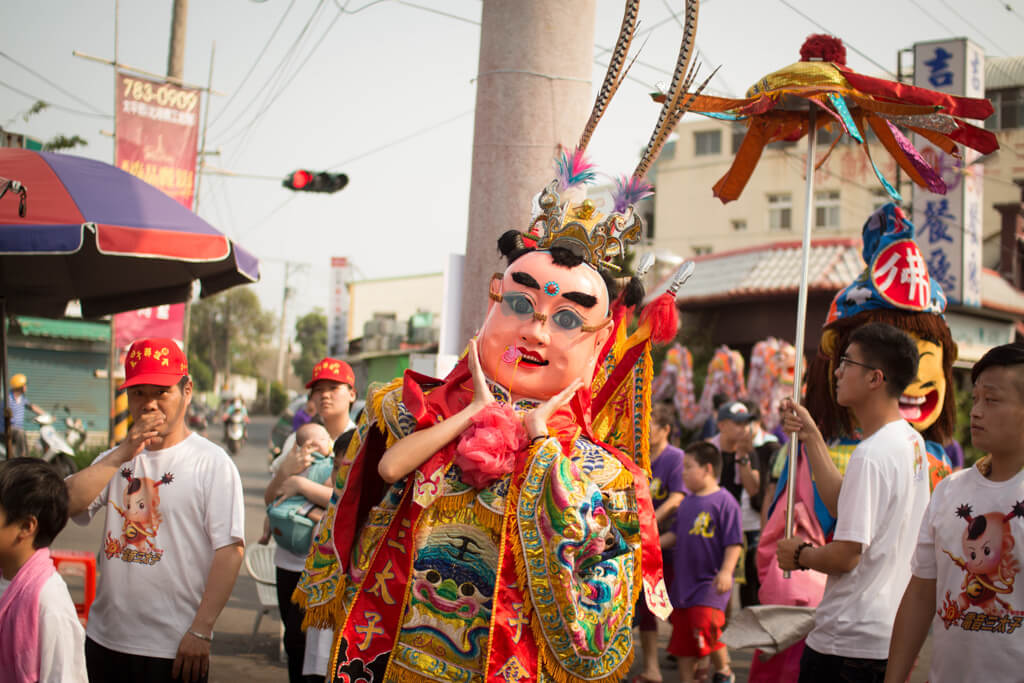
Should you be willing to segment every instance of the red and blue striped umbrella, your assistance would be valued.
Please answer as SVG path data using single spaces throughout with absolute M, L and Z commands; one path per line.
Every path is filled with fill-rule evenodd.
M 200 280 L 202 297 L 259 279 L 259 261 L 191 211 L 156 188 L 110 164 L 71 155 L 0 148 L 0 293 L 9 312 L 27 315 L 61 316 L 69 299 L 80 299 L 83 317 L 92 317 L 150 306 L 184 301 L 189 297 L 193 280 Z

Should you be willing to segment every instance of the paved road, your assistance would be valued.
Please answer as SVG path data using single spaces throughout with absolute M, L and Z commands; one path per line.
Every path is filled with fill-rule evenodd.
M 287 681 L 287 669 L 278 659 L 280 622 L 276 609 L 262 619 L 259 630 L 253 638 L 253 626 L 260 607 L 254 582 L 243 567 L 231 597 L 217 624 L 215 640 L 212 649 L 211 682 L 250 683 L 278 683 Z M 246 543 L 254 543 L 261 534 L 264 516 L 263 491 L 269 480 L 267 442 L 273 419 L 265 416 L 255 416 L 250 425 L 248 443 L 235 458 L 242 480 L 245 495 Z M 98 515 L 88 527 L 81 527 L 71 521 L 53 544 L 53 548 L 96 552 L 100 547 L 103 523 Z M 664 655 L 671 629 L 666 623 L 659 630 L 663 679 L 668 682 L 678 680 L 678 673 Z M 750 659 L 750 653 L 736 652 L 732 655 L 738 683 L 746 682 Z M 930 651 L 930 638 L 917 669 L 911 679 L 911 683 L 925 682 Z M 68 582 L 76 602 L 82 599 L 81 582 L 69 577 Z M 220 435 L 219 429 L 210 433 L 216 442 Z M 639 666 L 635 664 L 631 676 L 639 673 Z
M 280 620 L 275 607 L 268 616 L 264 616 L 254 640 L 251 636 L 259 607 L 255 584 L 243 567 L 240 573 L 231 597 L 217 623 L 215 640 L 212 647 L 211 682 L 252 683 L 287 682 L 287 669 L 278 660 Z M 246 543 L 254 543 L 261 533 L 265 511 L 262 500 L 264 487 L 269 480 L 267 442 L 273 419 L 265 416 L 254 416 L 249 428 L 249 442 L 235 458 L 241 477 L 245 495 Z M 71 521 L 54 542 L 53 548 L 96 552 L 100 547 L 103 524 L 102 517 L 98 515 L 88 527 L 81 527 Z M 82 600 L 81 583 L 69 577 L 68 581 L 75 601 Z M 210 430 L 214 441 L 219 441 L 220 430 Z

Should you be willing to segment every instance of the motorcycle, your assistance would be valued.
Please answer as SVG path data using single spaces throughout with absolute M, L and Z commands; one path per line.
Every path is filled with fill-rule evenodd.
M 244 444 L 247 437 L 245 423 L 249 420 L 241 411 L 236 410 L 224 418 L 225 433 L 224 438 L 228 451 L 232 456 L 237 454 Z
M 46 413 L 36 416 L 35 421 L 40 425 L 38 449 L 43 460 L 53 465 L 60 476 L 65 477 L 78 472 L 78 466 L 74 458 L 77 448 L 84 443 L 86 436 L 85 426 L 81 419 L 72 417 L 69 409 L 66 405 L 64 409 L 67 414 L 64 419 L 65 435 L 61 436 L 54 426 L 56 419 L 52 414 Z
M 207 408 L 194 402 L 189 405 L 187 416 L 188 425 L 190 429 L 206 437 L 210 415 Z

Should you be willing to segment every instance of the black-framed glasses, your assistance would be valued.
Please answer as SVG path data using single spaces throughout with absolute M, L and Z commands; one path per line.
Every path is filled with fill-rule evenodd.
M 881 371 L 881 368 L 869 365 L 852 359 L 845 355 L 840 357 L 840 367 L 844 365 L 853 365 L 861 367 L 873 371 L 877 370 Z M 883 373 L 883 380 L 884 378 L 884 371 Z

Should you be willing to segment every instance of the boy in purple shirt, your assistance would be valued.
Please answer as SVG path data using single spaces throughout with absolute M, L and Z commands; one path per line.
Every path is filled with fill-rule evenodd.
M 673 630 L 667 651 L 679 658 L 680 679 L 685 683 L 695 680 L 696 665 L 701 658 L 710 655 L 715 672 L 711 683 L 728 683 L 736 680 L 730 668 L 728 652 L 720 637 L 725 618 L 724 611 L 730 596 L 735 568 L 742 548 L 741 511 L 734 497 L 718 485 L 722 463 L 721 454 L 715 446 L 706 442 L 698 442 L 686 447 L 683 470 L 683 483 L 691 492 L 677 508 L 674 530 L 661 536 L 662 548 L 674 547 L 674 575 L 669 594 L 674 608 L 671 618 Z
M 651 468 L 650 490 L 659 530 L 672 529 L 675 511 L 688 492 L 682 481 L 683 451 L 668 442 L 674 421 L 674 409 L 670 404 L 659 403 L 653 405 L 649 437 Z M 658 658 L 657 633 L 657 619 L 641 596 L 636 604 L 634 625 L 638 628 L 643 669 L 641 673 L 632 680 L 636 683 L 661 683 L 662 679 Z M 671 553 L 663 553 L 663 567 L 666 586 L 671 586 L 672 580 Z

